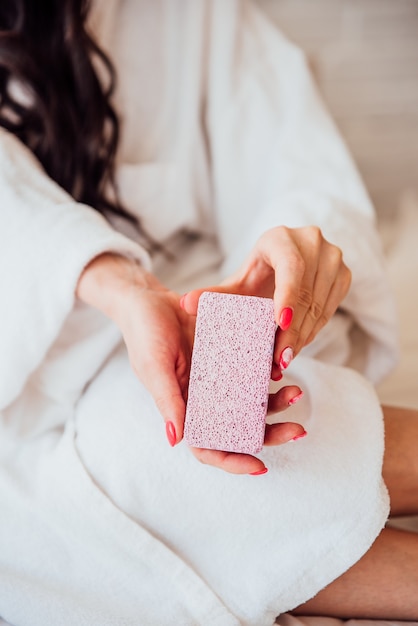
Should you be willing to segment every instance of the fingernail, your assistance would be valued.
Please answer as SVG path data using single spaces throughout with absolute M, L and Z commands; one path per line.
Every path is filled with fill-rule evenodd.
M 283 375 L 281 371 L 277 374 L 277 375 L 273 377 L 272 375 L 272 380 L 274 381 L 278 381 L 282 379 L 283 377 Z
M 184 302 L 187 294 L 185 294 L 181 296 L 179 303 L 180 307 L 184 309 Z
M 289 307 L 287 307 L 282 310 L 279 320 L 279 325 L 281 329 L 285 331 L 286 330 L 290 327 L 292 321 L 293 315 L 293 309 Z
M 304 393 L 302 390 L 301 392 L 292 398 L 288 401 L 288 404 L 291 405 L 295 404 L 297 402 L 303 397 Z
M 291 439 L 291 441 L 297 441 L 297 440 L 305 437 L 308 434 L 305 430 L 300 434 Z
M 282 352 L 280 356 L 279 365 L 282 370 L 286 369 L 289 365 L 293 358 L 293 349 L 290 347 L 286 347 Z
M 268 472 L 268 468 L 266 467 L 264 467 L 264 468 L 258 471 L 250 473 L 250 475 L 254 476 L 266 474 Z
M 167 422 L 166 423 L 166 433 L 169 443 L 173 448 L 176 444 L 177 439 L 175 427 L 173 423 L 174 422 L 169 421 Z

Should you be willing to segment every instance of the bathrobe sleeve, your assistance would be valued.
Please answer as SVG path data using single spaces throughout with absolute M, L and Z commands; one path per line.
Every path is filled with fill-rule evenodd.
M 322 102 L 313 83 L 303 53 L 283 36 L 253 2 L 233 0 L 227 3 L 215 0 L 210 5 L 205 104 L 206 134 L 212 174 L 213 196 L 218 236 L 225 260 L 222 272 L 227 275 L 238 267 L 257 239 L 265 230 L 281 224 L 291 227 L 318 225 L 327 239 L 341 248 L 346 262 L 353 274 L 352 287 L 342 306 L 352 317 L 363 338 L 360 368 L 375 382 L 388 372 L 396 360 L 396 323 L 393 303 L 384 271 L 384 262 L 373 208 L 349 154 Z
M 47 176 L 33 155 L 13 136 L 1 129 L 0 136 L 0 301 L 1 314 L 0 335 L 0 410 L 8 405 L 19 393 L 28 377 L 40 363 L 59 332 L 74 303 L 75 288 L 80 274 L 87 263 L 100 253 L 111 251 L 133 256 L 148 264 L 147 254 L 140 246 L 116 232 L 98 212 L 76 202 Z

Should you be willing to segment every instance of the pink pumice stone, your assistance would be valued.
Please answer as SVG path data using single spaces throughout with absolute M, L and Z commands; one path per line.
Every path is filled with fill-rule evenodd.
M 267 298 L 210 292 L 203 292 L 199 299 L 191 366 L 184 436 L 189 445 L 195 447 L 254 454 L 261 450 L 264 440 L 269 384 L 271 372 L 276 325 L 274 318 L 273 301 Z

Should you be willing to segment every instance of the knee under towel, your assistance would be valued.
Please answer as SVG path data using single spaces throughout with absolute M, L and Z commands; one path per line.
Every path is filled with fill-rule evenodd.
M 205 624 L 260 626 L 272 624 L 276 616 L 308 599 L 357 561 L 370 546 L 385 523 L 388 512 L 388 497 L 381 476 L 383 449 L 383 427 L 380 409 L 373 389 L 360 375 L 344 368 L 322 364 L 303 356 L 296 359 L 282 384 L 297 383 L 306 391 L 302 401 L 276 418 L 301 422 L 308 432 L 307 438 L 278 447 L 265 449 L 260 453 L 270 472 L 260 477 L 230 475 L 197 462 L 184 442 L 171 449 L 164 437 L 163 423 L 149 395 L 132 374 L 123 347 L 116 352 L 85 393 L 63 435 L 59 435 L 18 485 L 11 479 L 14 470 L 2 475 L 4 502 L 11 514 L 2 518 L 0 535 L 2 560 L 9 567 L 1 569 L 2 609 L 5 619 L 32 626 L 50 623 L 59 626 L 69 623 L 111 625 Z M 19 544 L 27 547 L 17 563 L 13 558 Z M 36 442 L 32 442 L 30 455 L 36 455 Z M 30 510 L 31 526 L 26 522 Z

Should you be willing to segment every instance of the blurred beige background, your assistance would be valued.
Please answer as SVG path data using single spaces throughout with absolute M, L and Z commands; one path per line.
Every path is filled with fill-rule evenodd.
M 383 218 L 392 216 L 408 194 L 418 195 L 418 0 L 256 0 L 286 35 L 305 50 L 324 98 L 356 161 L 379 215 Z

